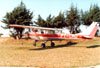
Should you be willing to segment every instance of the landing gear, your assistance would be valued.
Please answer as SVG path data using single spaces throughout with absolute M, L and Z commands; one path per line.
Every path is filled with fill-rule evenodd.
M 45 44 L 47 41 L 41 44 L 42 48 L 45 48 L 46 47 Z M 33 44 L 33 46 L 37 46 L 36 45 L 37 40 L 35 40 Z
M 48 42 L 46 40 L 46 42 L 41 44 L 42 48 L 45 48 L 47 46 L 44 44 Z M 54 47 L 55 45 L 55 43 L 51 41 L 51 47 Z
M 48 41 L 45 42 L 41 44 L 41 47 L 44 48 L 47 46 L 45 45 Z M 51 47 L 54 47 L 55 45 L 55 43 L 51 41 Z M 36 45 L 37 40 L 35 40 L 33 44 L 33 46 L 37 46 Z
M 42 48 L 45 48 L 45 46 L 46 48 L 45 43 L 43 43 L 41 44 Z
M 51 42 L 51 47 L 54 47 L 55 45 L 55 43 L 53 42 Z
M 33 44 L 33 46 L 37 46 L 36 45 L 37 40 L 35 40 Z
M 48 41 L 47 39 L 47 41 L 41 44 L 42 48 L 45 48 L 47 46 L 45 45 Z

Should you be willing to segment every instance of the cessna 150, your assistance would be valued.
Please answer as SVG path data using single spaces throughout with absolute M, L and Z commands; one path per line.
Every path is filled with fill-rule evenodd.
M 60 40 L 73 39 L 92 39 L 95 35 L 98 28 L 98 27 L 97 23 L 99 22 L 93 22 L 86 30 L 80 33 L 74 34 L 67 33 L 63 33 L 63 30 L 65 29 L 53 28 L 48 28 L 42 27 L 30 26 L 16 25 L 10 25 L 10 27 L 24 28 L 27 28 L 32 30 L 33 31 L 29 33 L 29 37 L 35 40 L 34 44 L 36 47 L 36 42 L 40 40 L 45 40 L 46 42 L 42 43 L 41 46 L 44 47 L 45 47 L 45 44 L 47 41 L 51 41 L 51 45 L 53 48 L 55 45 L 54 41 L 53 43 L 52 41 L 56 40 Z

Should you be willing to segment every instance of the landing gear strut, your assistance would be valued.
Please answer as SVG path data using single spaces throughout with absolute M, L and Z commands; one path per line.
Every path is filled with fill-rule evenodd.
M 33 44 L 33 46 L 37 46 L 36 45 L 37 40 L 35 40 Z

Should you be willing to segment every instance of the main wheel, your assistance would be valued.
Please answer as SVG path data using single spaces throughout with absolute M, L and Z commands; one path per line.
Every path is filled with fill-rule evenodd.
M 51 42 L 51 47 L 54 47 L 55 45 L 55 43 L 53 42 Z
M 41 44 L 42 48 L 45 48 L 45 43 L 43 43 Z

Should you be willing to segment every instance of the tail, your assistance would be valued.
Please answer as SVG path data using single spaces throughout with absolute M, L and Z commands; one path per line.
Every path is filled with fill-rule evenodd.
M 99 22 L 94 22 L 83 32 L 78 34 L 83 35 L 83 37 L 88 38 L 93 38 L 94 37 L 96 33 L 98 28 L 98 24 L 97 23 Z

